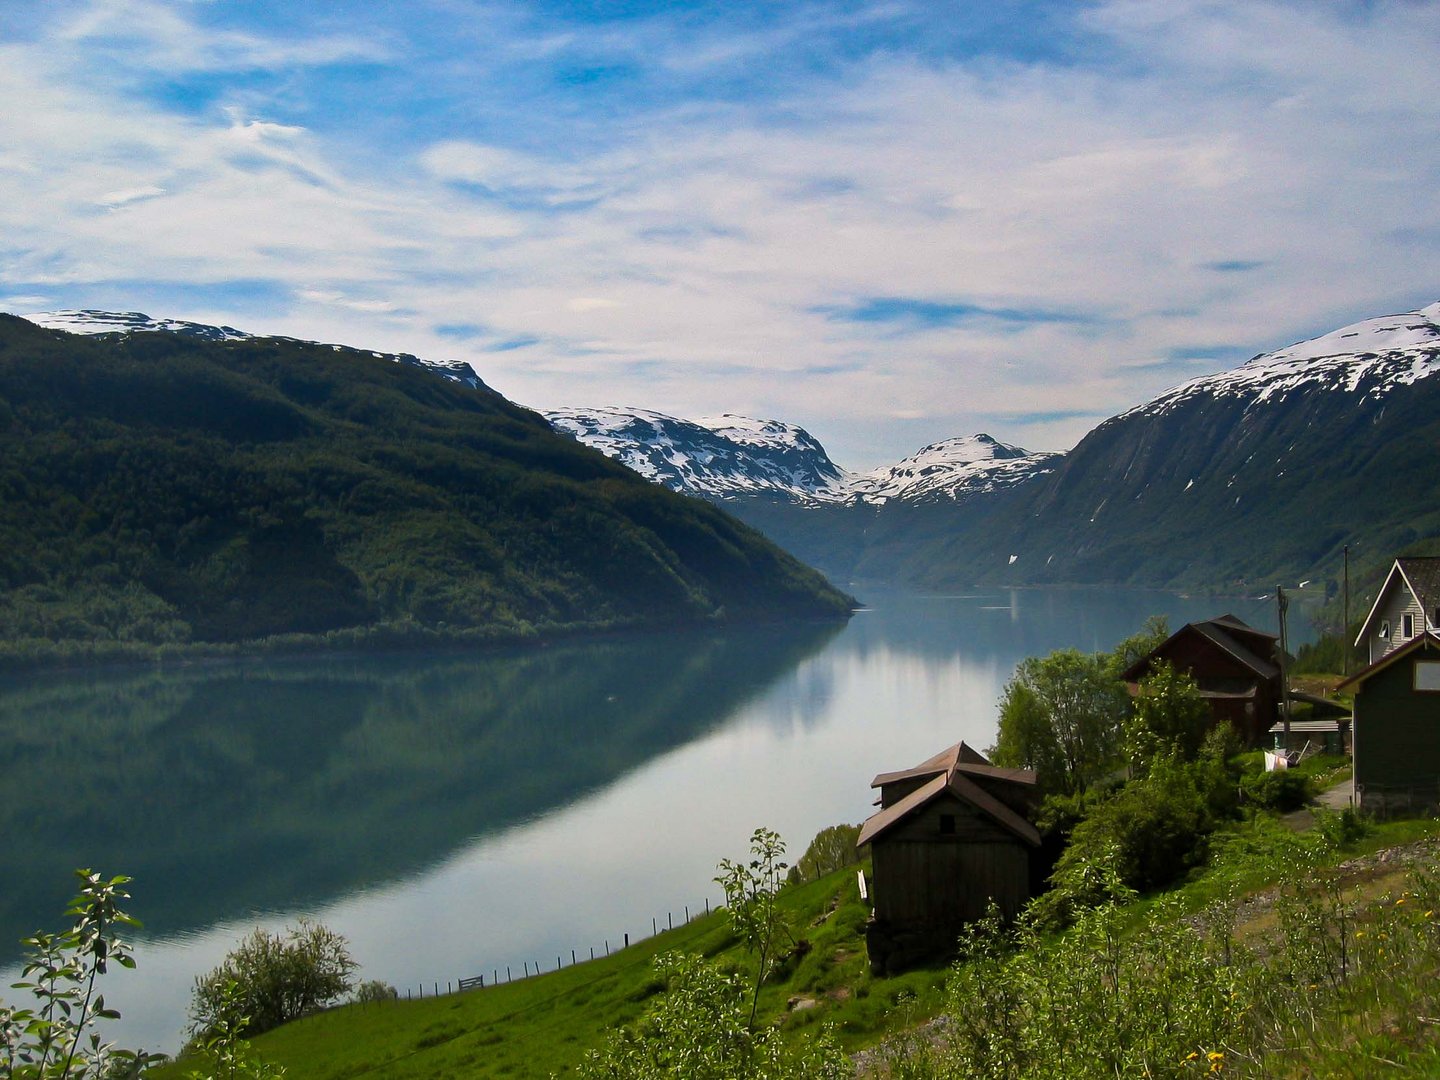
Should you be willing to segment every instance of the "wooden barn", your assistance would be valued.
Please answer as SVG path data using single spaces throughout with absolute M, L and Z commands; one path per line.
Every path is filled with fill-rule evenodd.
M 996 767 L 962 741 L 914 768 L 875 776 L 871 786 L 879 789 L 879 810 L 864 823 L 857 842 L 871 848 L 873 915 L 867 931 L 867 945 L 872 969 L 878 973 L 899 971 L 919 961 L 952 954 L 962 927 L 985 914 L 992 900 L 1006 917 L 1013 917 L 1034 893 L 1041 837 L 1031 820 L 1039 799 L 1033 772 Z
M 1337 688 L 1354 690 L 1353 753 L 1354 800 L 1361 809 L 1380 816 L 1440 809 L 1440 636 L 1427 630 L 1386 653 Z
M 1187 624 L 1121 674 L 1134 692 L 1140 679 L 1149 674 L 1158 661 L 1168 661 L 1175 670 L 1189 673 L 1195 679 L 1216 720 L 1230 722 L 1251 747 L 1265 745 L 1271 728 L 1279 718 L 1283 691 L 1276 636 L 1249 626 L 1232 614 L 1205 621 Z

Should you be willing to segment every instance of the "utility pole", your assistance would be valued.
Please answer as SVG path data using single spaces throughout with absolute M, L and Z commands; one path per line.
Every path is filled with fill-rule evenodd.
M 1350 626 L 1349 609 L 1350 590 L 1349 581 L 1349 545 L 1345 544 L 1343 549 L 1344 561 L 1343 616 L 1344 620 L 1342 634 L 1343 653 L 1342 658 L 1342 674 L 1348 676 L 1350 672 L 1352 645 L 1348 636 Z
M 1282 587 L 1277 584 L 1276 591 L 1279 631 L 1279 653 L 1278 660 L 1280 669 L 1282 721 L 1283 725 L 1283 750 L 1288 756 L 1290 745 L 1290 728 L 1291 718 L 1290 701 L 1286 661 L 1288 649 L 1286 622 L 1288 599 L 1285 595 Z

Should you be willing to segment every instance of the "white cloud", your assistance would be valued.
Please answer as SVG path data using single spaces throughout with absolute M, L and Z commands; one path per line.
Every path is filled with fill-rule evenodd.
M 1123 409 L 1196 370 L 1159 364 L 1173 349 L 1225 343 L 1259 352 L 1346 317 L 1440 297 L 1440 243 L 1396 240 L 1440 220 L 1440 16 L 1435 8 L 1380 4 L 1361 14 L 1275 3 L 1158 5 L 1125 2 L 1087 8 L 1088 27 L 1115 51 L 1098 66 L 915 61 L 894 50 L 854 63 L 844 79 L 789 87 L 781 106 L 681 105 L 617 121 L 600 151 L 522 152 L 466 129 L 408 150 L 252 99 L 197 118 L 93 87 L 75 71 L 118 23 L 98 6 L 41 49 L 0 45 L 0 103 L 27 102 L 26 108 L 0 108 L 0 280 L 21 291 L 86 283 L 89 306 L 111 305 L 110 282 L 272 282 L 295 302 L 220 313 L 237 326 L 437 355 L 465 352 L 488 382 L 535 406 L 629 401 L 684 415 L 742 410 L 803 422 L 852 468 L 897 458 L 921 443 L 979 428 L 1016 442 L 1052 447 L 1069 444 L 1101 415 Z M 379 50 L 337 38 L 275 42 L 250 34 L 210 39 L 172 5 L 130 3 L 128 17 L 159 15 L 144 63 L 194 46 L 193 65 L 307 64 Z M 977 305 L 1014 317 L 862 322 L 838 315 L 876 297 Z M 720 40 L 687 60 L 651 26 L 642 45 L 659 67 L 695 62 L 724 71 L 728 50 L 763 52 L 773 40 Z M 544 35 L 496 46 L 548 54 L 576 43 Z M 460 344 L 431 330 L 446 323 L 484 326 Z M 1025 320 L 1025 311 L 1078 315 L 1070 321 Z M 525 350 L 487 351 L 498 343 L 533 338 Z M 800 17 L 771 36 L 804 30 Z

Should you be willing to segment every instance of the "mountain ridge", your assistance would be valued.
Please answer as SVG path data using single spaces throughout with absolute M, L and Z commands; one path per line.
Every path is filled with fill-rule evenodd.
M 592 630 L 843 616 L 854 602 L 752 530 L 711 504 L 674 495 L 556 432 L 541 417 L 493 392 L 372 352 L 278 338 L 207 339 L 195 334 L 142 332 L 75 335 L 0 314 L 0 613 L 0 653 L 44 645 L 65 651 L 96 645 L 149 647 L 254 641 L 286 635 L 332 636 L 338 641 L 500 641 Z

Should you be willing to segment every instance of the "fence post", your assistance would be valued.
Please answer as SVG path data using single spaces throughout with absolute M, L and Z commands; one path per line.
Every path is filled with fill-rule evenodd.
M 691 920 L 688 905 L 685 905 L 685 920 L 687 925 Z
M 667 911 L 667 921 L 669 930 L 673 930 L 673 913 Z
M 576 950 L 572 949 L 572 966 L 574 966 L 576 962 L 576 956 L 575 951 Z
M 658 935 L 658 927 L 656 918 L 652 916 L 652 936 Z
M 512 982 L 511 968 L 507 964 L 507 983 Z
M 628 948 L 630 943 L 629 938 L 628 932 L 624 932 L 624 947 Z

